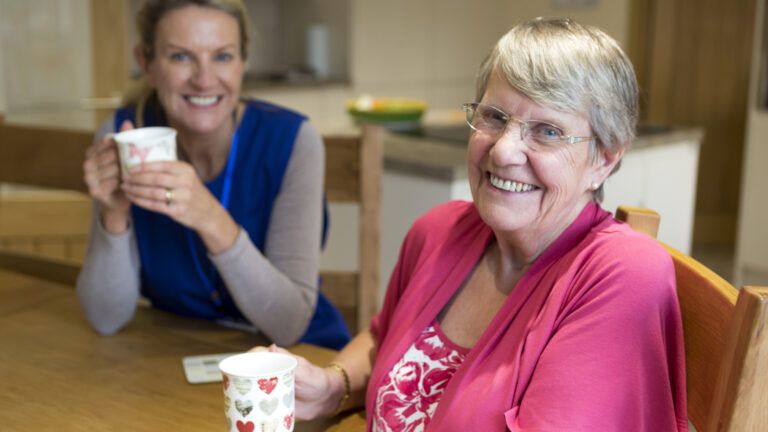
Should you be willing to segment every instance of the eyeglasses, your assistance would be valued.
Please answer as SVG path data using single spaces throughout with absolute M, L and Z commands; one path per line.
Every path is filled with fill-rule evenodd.
M 516 118 L 493 106 L 480 103 L 464 103 L 461 108 L 466 112 L 466 121 L 473 130 L 495 137 L 503 133 L 511 122 L 518 124 L 520 129 L 520 137 L 522 141 L 527 142 L 527 138 L 538 144 L 546 147 L 561 142 L 569 144 L 594 140 L 595 136 L 584 137 L 565 135 L 561 128 L 546 122 L 535 120 L 524 121 Z

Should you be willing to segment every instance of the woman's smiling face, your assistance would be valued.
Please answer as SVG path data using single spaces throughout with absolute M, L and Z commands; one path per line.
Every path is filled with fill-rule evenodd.
M 521 139 L 520 126 L 511 121 L 506 129 L 496 136 L 473 130 L 468 147 L 468 176 L 475 205 L 483 219 L 497 234 L 508 233 L 532 239 L 552 240 L 568 226 L 592 198 L 592 184 L 602 184 L 616 161 L 599 151 L 596 159 L 589 146 L 594 146 L 589 139 L 575 143 L 557 142 L 546 147 L 529 144 L 533 138 Z M 508 114 L 524 121 L 537 120 L 557 126 L 567 135 L 586 137 L 593 135 L 586 115 L 565 113 L 539 105 L 517 91 L 495 72 L 491 77 L 481 103 L 495 107 Z
M 182 131 L 197 133 L 208 133 L 228 125 L 239 99 L 244 66 L 240 48 L 240 29 L 237 20 L 225 12 L 210 8 L 195 6 L 187 6 L 169 12 L 158 22 L 154 49 L 155 57 L 147 61 L 140 58 L 148 82 L 156 91 L 171 125 Z

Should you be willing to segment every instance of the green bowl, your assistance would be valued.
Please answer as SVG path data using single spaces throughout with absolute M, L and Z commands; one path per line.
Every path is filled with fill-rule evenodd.
M 347 101 L 347 110 L 354 120 L 358 122 L 389 123 L 415 123 L 419 122 L 427 108 L 426 104 L 422 101 L 411 99 L 380 98 L 376 99 L 366 100 L 363 104 L 358 100 Z

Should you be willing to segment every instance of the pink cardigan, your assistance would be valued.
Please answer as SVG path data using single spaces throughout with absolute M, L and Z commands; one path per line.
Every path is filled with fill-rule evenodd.
M 512 292 L 446 388 L 427 431 L 687 431 L 684 352 L 680 311 L 675 291 L 674 270 L 670 257 L 656 241 L 616 221 L 595 203 L 589 203 L 566 231 L 537 258 Z M 372 408 L 380 382 L 418 335 L 441 311 L 481 257 L 493 235 L 471 203 L 454 201 L 437 207 L 417 220 L 402 245 L 399 261 L 392 274 L 382 311 L 375 317 L 371 329 L 380 345 L 367 390 L 367 406 Z

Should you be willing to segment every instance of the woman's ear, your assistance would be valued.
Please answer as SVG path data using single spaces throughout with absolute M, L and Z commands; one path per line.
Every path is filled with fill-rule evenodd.
M 146 81 L 150 86 L 154 87 L 155 85 L 152 75 L 149 70 L 149 62 L 144 53 L 140 45 L 136 45 L 133 50 L 134 59 L 141 70 L 144 76 Z
M 618 150 L 614 151 L 599 147 L 597 149 L 597 155 L 594 167 L 595 169 L 593 183 L 599 184 L 603 184 L 613 171 L 621 159 L 627 147 L 626 145 L 621 145 Z

